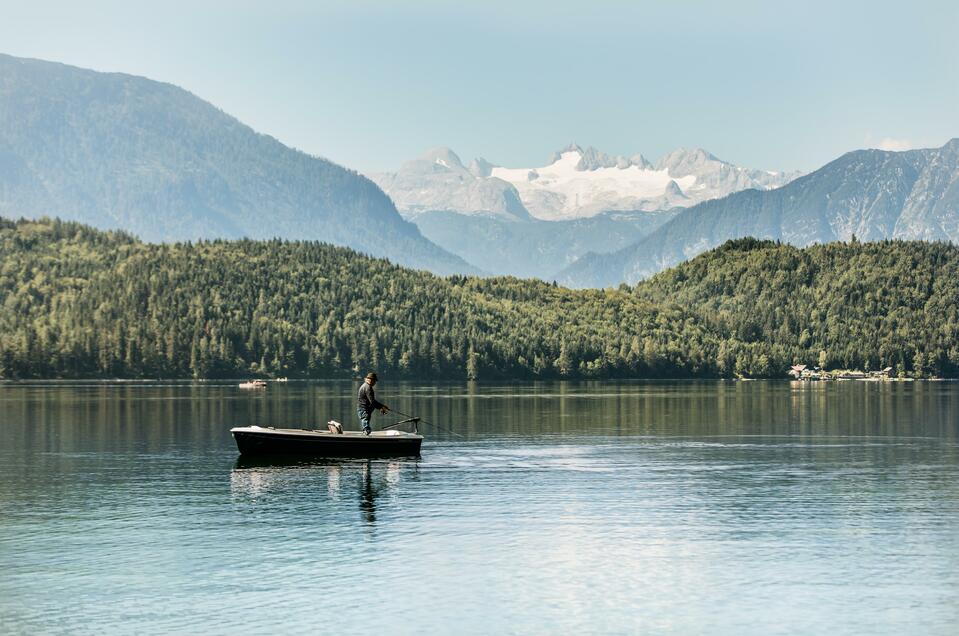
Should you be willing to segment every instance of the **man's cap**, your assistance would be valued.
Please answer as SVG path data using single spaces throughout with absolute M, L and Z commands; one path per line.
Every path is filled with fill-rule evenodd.
M 366 379 L 377 380 L 377 374 L 373 372 L 369 372 L 365 377 Z

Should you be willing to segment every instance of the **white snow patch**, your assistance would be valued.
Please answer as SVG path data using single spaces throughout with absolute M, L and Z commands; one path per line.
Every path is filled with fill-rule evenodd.
M 581 158 L 579 151 L 566 151 L 550 166 L 532 169 L 494 167 L 490 175 L 508 182 L 515 186 L 524 200 L 540 191 L 562 194 L 565 199 L 562 209 L 548 216 L 540 213 L 539 218 L 552 220 L 584 216 L 582 209 L 608 201 L 619 200 L 625 198 L 647 199 L 663 196 L 670 181 L 675 180 L 683 192 L 694 187 L 697 178 L 693 175 L 677 178 L 670 177 L 667 170 L 646 169 L 635 165 L 624 168 L 612 167 L 589 170 L 576 170 Z M 531 181 L 528 177 L 533 170 L 539 177 Z
M 916 147 L 912 141 L 908 139 L 897 139 L 888 137 L 881 140 L 876 147 L 881 150 L 890 151 L 905 151 L 910 150 Z

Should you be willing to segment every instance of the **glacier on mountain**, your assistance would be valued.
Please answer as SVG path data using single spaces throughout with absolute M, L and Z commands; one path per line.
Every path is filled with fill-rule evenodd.
M 554 220 L 589 217 L 604 211 L 644 209 L 644 202 L 658 199 L 665 195 L 670 182 L 674 182 L 682 190 L 693 188 L 696 182 L 694 174 L 674 179 L 666 169 L 658 170 L 637 165 L 604 167 L 582 170 L 580 166 L 583 156 L 577 149 L 563 152 L 553 163 L 543 167 L 530 169 L 524 168 L 513 169 L 498 167 L 492 169 L 491 175 L 513 185 L 517 190 L 524 204 L 533 216 L 543 220 Z
M 442 211 L 515 220 L 537 219 L 554 221 L 591 217 L 604 212 L 651 212 L 686 207 L 748 188 L 766 190 L 784 185 L 800 174 L 745 169 L 721 160 L 701 149 L 673 151 L 654 165 L 639 153 L 630 157 L 608 155 L 591 147 L 585 148 L 572 144 L 553 154 L 546 166 L 513 168 L 498 166 L 478 157 L 466 167 L 451 149 L 437 148 L 404 165 L 396 172 L 369 175 L 394 201 L 403 215 L 410 219 L 425 211 Z

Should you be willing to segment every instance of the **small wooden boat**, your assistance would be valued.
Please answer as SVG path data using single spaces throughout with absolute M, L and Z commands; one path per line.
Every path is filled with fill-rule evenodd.
M 238 385 L 240 389 L 265 389 L 267 385 L 266 381 L 262 380 L 252 380 L 245 382 L 241 383 Z
M 250 426 L 232 428 L 231 432 L 242 455 L 308 455 L 316 457 L 389 457 L 418 456 L 423 439 L 419 434 L 393 430 L 376 431 L 368 436 L 361 432 L 348 431 L 340 432 L 300 429 L 287 429 L 271 427 Z

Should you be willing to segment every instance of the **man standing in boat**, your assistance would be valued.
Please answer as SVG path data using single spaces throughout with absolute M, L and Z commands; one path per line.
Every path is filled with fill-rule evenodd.
M 375 399 L 374 390 L 374 386 L 377 381 L 377 374 L 372 372 L 366 375 L 364 382 L 359 389 L 358 394 L 358 415 L 363 432 L 367 435 L 371 434 L 370 419 L 374 410 L 378 409 L 381 413 L 386 414 L 390 409 L 386 405 L 379 402 Z

